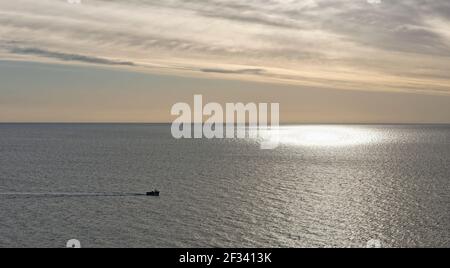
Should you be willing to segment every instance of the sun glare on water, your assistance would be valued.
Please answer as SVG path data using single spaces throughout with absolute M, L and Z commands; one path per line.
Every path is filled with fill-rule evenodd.
M 378 134 L 374 130 L 358 126 L 317 126 L 309 125 L 307 126 L 283 126 L 276 130 L 270 130 L 268 134 L 270 140 L 277 141 L 281 144 L 297 146 L 331 147 L 358 145 L 372 143 L 379 139 Z

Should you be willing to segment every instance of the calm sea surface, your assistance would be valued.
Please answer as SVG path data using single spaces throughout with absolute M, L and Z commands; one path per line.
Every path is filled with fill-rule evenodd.
M 176 140 L 171 137 L 169 125 L 1 124 L 0 129 L 0 247 L 64 247 L 67 241 L 74 238 L 80 240 L 83 247 L 365 247 L 368 240 L 377 239 L 386 247 L 450 247 L 450 126 L 285 126 L 280 133 L 280 146 L 273 150 L 261 150 L 255 140 Z M 162 191 L 160 198 L 139 195 L 156 188 Z

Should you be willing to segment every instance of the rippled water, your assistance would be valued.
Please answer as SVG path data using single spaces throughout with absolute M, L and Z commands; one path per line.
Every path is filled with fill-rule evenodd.
M 0 247 L 63 247 L 68 239 L 76 238 L 86 247 L 361 247 L 372 239 L 380 240 L 384 247 L 450 247 L 450 126 L 285 126 L 279 133 L 280 146 L 274 150 L 261 150 L 258 144 L 251 140 L 175 140 L 170 136 L 170 125 L 14 125 L 2 124 L 0 128 Z M 142 194 L 155 188 L 161 189 L 161 197 L 147 197 Z

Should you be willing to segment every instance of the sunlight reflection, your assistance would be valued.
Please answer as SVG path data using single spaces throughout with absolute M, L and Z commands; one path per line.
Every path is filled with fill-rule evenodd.
M 279 142 L 281 144 L 302 146 L 331 147 L 358 145 L 372 143 L 379 139 L 379 134 L 372 129 L 361 126 L 344 126 L 307 125 L 303 126 L 283 126 L 276 130 L 269 130 L 264 135 L 265 138 L 275 142 Z

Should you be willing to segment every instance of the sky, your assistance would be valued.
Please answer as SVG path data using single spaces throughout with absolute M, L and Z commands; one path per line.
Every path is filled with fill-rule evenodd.
M 0 122 L 169 122 L 174 119 L 170 114 L 170 107 L 177 102 L 192 102 L 193 94 L 205 94 L 206 101 L 229 102 L 280 102 L 281 122 L 293 123 L 450 123 L 450 7 L 448 0 L 167 0 L 145 0 L 0 0 Z

